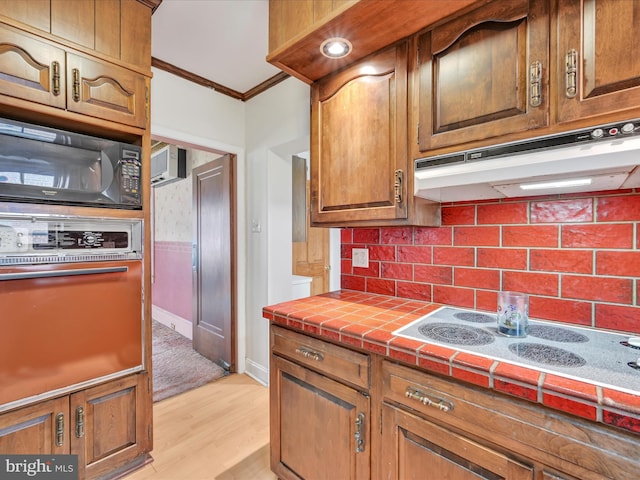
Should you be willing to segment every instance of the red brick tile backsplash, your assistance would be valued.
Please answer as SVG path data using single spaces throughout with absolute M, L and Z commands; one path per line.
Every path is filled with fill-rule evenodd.
M 342 288 L 493 311 L 499 290 L 521 290 L 531 294 L 530 317 L 640 334 L 640 193 L 624 191 L 590 195 L 550 198 L 526 198 L 506 201 L 496 200 L 442 205 L 442 227 L 346 228 L 341 231 Z M 353 247 L 369 249 L 370 268 L 352 268 L 351 251 Z

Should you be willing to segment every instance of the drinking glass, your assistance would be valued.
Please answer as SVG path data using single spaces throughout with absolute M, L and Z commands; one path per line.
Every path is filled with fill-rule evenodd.
M 508 291 L 500 291 L 498 295 L 497 320 L 499 333 L 511 337 L 526 337 L 528 332 L 529 295 L 524 293 Z

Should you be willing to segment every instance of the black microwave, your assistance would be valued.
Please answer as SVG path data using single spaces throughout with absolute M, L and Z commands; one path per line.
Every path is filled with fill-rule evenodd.
M 0 117 L 0 201 L 89 206 L 128 209 L 142 209 L 141 182 L 141 147 L 107 139 L 6 119 Z

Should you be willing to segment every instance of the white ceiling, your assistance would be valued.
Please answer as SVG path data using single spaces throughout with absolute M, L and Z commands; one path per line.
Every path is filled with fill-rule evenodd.
M 152 56 L 158 59 L 243 94 L 281 71 L 265 61 L 268 51 L 268 0 L 164 0 L 152 15 Z

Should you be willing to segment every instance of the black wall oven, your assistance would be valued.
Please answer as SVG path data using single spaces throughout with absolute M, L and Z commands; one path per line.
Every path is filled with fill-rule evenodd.
M 0 118 L 0 201 L 90 206 L 130 209 L 142 209 L 141 185 L 141 147 L 110 140 L 7 119 Z

